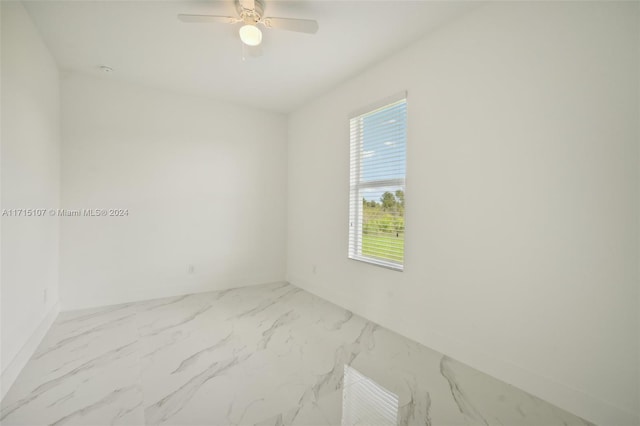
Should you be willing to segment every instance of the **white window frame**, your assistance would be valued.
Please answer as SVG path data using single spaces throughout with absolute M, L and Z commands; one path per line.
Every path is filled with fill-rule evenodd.
M 360 169 L 361 157 L 360 152 L 361 148 L 351 139 L 351 135 L 357 134 L 356 140 L 361 141 L 360 135 L 362 123 L 355 120 L 364 115 L 389 106 L 400 101 L 407 101 L 407 92 L 403 91 L 352 113 L 349 117 L 350 145 L 350 173 L 349 210 L 349 239 L 348 258 L 402 272 L 404 268 L 404 258 L 402 263 L 395 262 L 375 257 L 367 256 L 362 254 L 363 215 L 362 200 L 362 190 L 369 188 L 376 188 L 394 186 L 402 186 L 406 195 L 406 158 L 407 143 L 405 139 L 405 176 L 401 179 L 386 179 L 364 182 L 360 182 Z M 351 163 L 355 158 L 355 174 L 351 169 Z M 356 206 L 355 213 L 352 209 L 352 205 Z M 405 231 L 406 229 L 406 217 L 405 219 Z

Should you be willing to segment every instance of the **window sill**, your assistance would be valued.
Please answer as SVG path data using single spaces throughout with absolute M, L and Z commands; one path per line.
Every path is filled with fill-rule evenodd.
M 349 259 L 381 267 L 399 272 L 403 272 L 404 268 L 404 265 L 383 260 L 364 256 L 355 256 L 349 255 Z

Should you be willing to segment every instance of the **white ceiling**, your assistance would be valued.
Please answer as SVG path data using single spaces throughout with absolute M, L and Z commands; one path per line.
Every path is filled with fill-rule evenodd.
M 186 93 L 197 94 L 274 111 L 288 112 L 389 55 L 448 20 L 462 13 L 470 7 L 469 3 L 460 2 L 392 1 L 266 1 L 265 16 L 317 19 L 320 28 L 317 34 L 313 35 L 274 30 L 263 30 L 264 56 L 242 62 L 242 48 L 237 32 L 239 25 L 215 24 L 187 24 L 179 22 L 175 15 L 181 13 L 235 15 L 233 1 L 98 1 L 67 1 L 47 0 L 24 3 L 61 68 L 107 77 L 97 67 L 107 65 L 115 70 L 108 78 L 139 83 Z

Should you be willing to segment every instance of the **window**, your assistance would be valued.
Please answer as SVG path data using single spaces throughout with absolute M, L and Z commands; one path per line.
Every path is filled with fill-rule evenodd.
M 405 199 L 406 145 L 406 124 L 407 118 L 406 93 L 380 103 L 377 107 L 371 107 L 365 112 L 354 115 L 350 120 L 350 179 L 349 258 L 367 262 L 399 270 L 403 270 L 405 225 L 404 221 Z

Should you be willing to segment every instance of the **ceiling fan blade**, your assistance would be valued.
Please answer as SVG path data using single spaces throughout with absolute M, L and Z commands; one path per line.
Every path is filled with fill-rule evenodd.
M 313 20 L 286 18 L 267 17 L 262 20 L 263 24 L 268 28 L 278 29 L 299 32 L 313 34 L 317 32 L 319 28 L 317 21 Z
M 186 23 L 226 23 L 231 24 L 235 23 L 239 21 L 239 19 L 232 17 L 227 16 L 207 15 L 180 14 L 179 14 L 178 17 L 179 20 Z
M 249 46 L 243 43 L 242 44 L 242 56 L 243 60 L 251 59 L 256 58 L 262 56 L 263 53 L 262 44 L 255 46 Z

